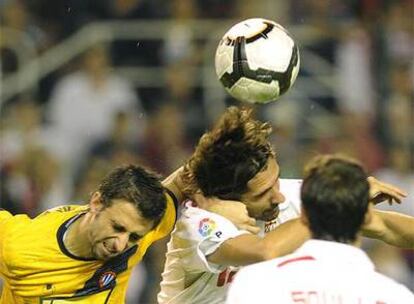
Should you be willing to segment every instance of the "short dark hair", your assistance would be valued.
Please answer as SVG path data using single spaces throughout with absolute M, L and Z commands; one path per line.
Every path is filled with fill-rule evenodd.
M 158 224 L 165 212 L 167 203 L 166 204 L 165 190 L 162 185 L 158 175 L 140 166 L 134 165 L 125 165 L 117 168 L 110 172 L 102 181 L 98 189 L 101 194 L 102 203 L 106 208 L 112 205 L 114 199 L 122 199 L 132 203 L 144 218 L 156 221 L 154 225 Z
M 251 109 L 239 108 L 233 106 L 228 108 L 211 131 L 203 135 L 198 144 L 193 155 L 184 167 L 184 172 L 183 177 L 184 183 L 187 187 L 185 191 L 188 196 L 200 189 L 206 197 L 216 196 L 223 199 L 232 199 L 239 200 L 242 194 L 247 192 L 247 183 L 260 171 L 264 169 L 270 156 L 274 156 L 274 152 L 268 139 L 272 130 L 270 124 L 253 119 Z
M 304 211 L 309 223 L 313 238 L 348 243 L 356 240 L 357 234 L 363 223 L 369 202 L 369 184 L 367 180 L 367 175 L 361 165 L 354 160 L 340 155 L 325 155 L 314 158 L 305 169 L 305 175 L 301 191 L 301 198 Z

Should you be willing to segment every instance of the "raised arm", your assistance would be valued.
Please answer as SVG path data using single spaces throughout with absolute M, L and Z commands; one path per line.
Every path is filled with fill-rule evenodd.
M 178 202 L 181 203 L 185 198 L 185 196 L 183 192 L 183 184 L 180 176 L 183 170 L 183 167 L 180 167 L 162 181 L 163 186 L 173 193 Z
M 256 225 L 256 221 L 248 215 L 246 206 L 240 202 L 223 200 L 216 198 L 206 198 L 198 192 L 190 198 L 196 202 L 201 208 L 221 215 L 228 219 L 237 227 L 241 230 L 245 230 L 254 234 L 258 233 L 260 229 Z M 186 198 L 184 191 L 185 186 L 181 178 L 183 170 L 182 166 L 166 178 L 162 182 L 163 186 L 173 193 L 178 202 L 182 203 Z
M 414 249 L 414 217 L 395 212 L 377 210 L 371 207 L 369 219 L 362 228 L 362 232 L 364 236 L 377 239 L 398 247 Z M 377 204 L 387 200 L 390 205 L 394 202 L 401 203 L 401 200 L 408 195 L 399 188 L 387 183 L 382 182 L 373 177 L 369 177 L 368 180 L 370 184 L 370 196 L 372 204 Z
M 414 249 L 414 217 L 399 213 L 390 211 L 372 210 L 371 219 L 363 228 L 363 235 L 372 238 L 381 240 L 391 245 L 397 246 L 397 247 Z
M 282 256 L 292 252 L 300 246 L 305 241 L 310 238 L 310 233 L 306 226 L 298 219 L 294 219 L 284 223 L 269 233 L 263 238 L 250 234 L 245 234 L 226 241 L 213 253 L 207 257 L 208 261 L 215 264 L 230 266 L 242 266 Z
M 370 187 L 370 198 L 371 202 L 375 205 L 387 200 L 390 205 L 395 202 L 400 204 L 402 199 L 408 195 L 405 192 L 399 188 L 393 185 L 380 181 L 374 177 L 370 176 L 367 180 L 368 180 Z

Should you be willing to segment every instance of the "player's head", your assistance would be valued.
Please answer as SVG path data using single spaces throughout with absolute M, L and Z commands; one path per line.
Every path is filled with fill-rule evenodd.
M 306 167 L 301 193 L 303 213 L 303 219 L 310 229 L 314 238 L 319 239 L 335 241 L 345 243 L 353 243 L 357 238 L 358 233 L 364 221 L 367 212 L 369 201 L 369 185 L 367 180 L 367 176 L 363 168 L 354 160 L 338 155 L 325 155 L 314 158 Z
M 185 184 L 189 186 L 186 193 L 191 195 L 200 189 L 205 197 L 215 196 L 222 199 L 239 200 L 246 204 L 250 216 L 263 220 L 275 219 L 279 213 L 278 204 L 284 201 L 284 197 L 279 191 L 279 167 L 276 161 L 275 155 L 268 138 L 271 132 L 271 125 L 253 119 L 251 110 L 234 107 L 230 107 L 225 112 L 213 129 L 202 136 L 193 155 L 185 166 L 184 173 Z
M 89 203 L 90 207 L 90 212 L 95 216 L 89 230 L 89 237 L 92 244 L 92 252 L 95 257 L 99 259 L 106 259 L 122 252 L 133 245 L 135 245 L 139 239 L 151 230 L 159 223 L 166 209 L 166 200 L 164 192 L 165 191 L 160 182 L 158 176 L 141 167 L 133 165 L 130 165 L 117 168 L 108 174 L 102 181 L 97 191 L 93 193 Z

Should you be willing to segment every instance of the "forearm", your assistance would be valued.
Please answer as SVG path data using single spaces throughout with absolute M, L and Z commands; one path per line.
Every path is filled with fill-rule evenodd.
M 292 252 L 302 245 L 305 241 L 311 238 L 310 230 L 303 224 L 299 218 L 285 222 L 274 230 L 270 232 L 266 235 L 264 239 L 266 248 L 266 254 L 265 259 L 270 259 L 286 255 Z
M 175 171 L 162 181 L 163 186 L 169 189 L 174 195 L 179 203 L 183 201 L 185 197 L 183 191 L 183 187 L 180 174 L 181 175 L 183 168 L 181 167 Z
M 301 223 L 299 219 L 295 219 L 282 224 L 273 231 L 267 233 L 265 237 L 261 238 L 255 235 L 245 234 L 226 241 L 212 254 L 208 256 L 208 261 L 219 265 L 232 266 L 242 266 L 267 260 L 285 255 L 290 253 L 296 249 L 305 241 L 310 238 L 309 230 Z
M 264 245 L 263 239 L 255 235 L 249 234 L 244 234 L 237 237 L 228 240 L 222 243 L 218 249 L 213 253 L 207 256 L 208 261 L 215 264 L 225 266 L 244 266 L 260 262 L 265 260 L 265 253 L 266 249 Z
M 373 218 L 370 224 L 363 228 L 363 235 L 372 238 L 378 239 L 395 246 L 403 248 L 409 248 L 414 249 L 414 217 L 395 212 L 375 210 L 373 210 Z

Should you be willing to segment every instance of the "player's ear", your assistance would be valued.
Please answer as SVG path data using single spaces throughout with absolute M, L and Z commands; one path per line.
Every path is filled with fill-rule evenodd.
M 101 198 L 101 194 L 99 191 L 95 191 L 97 192 L 92 193 L 89 203 L 89 207 L 91 212 L 94 213 L 96 213 L 102 210 L 103 206 Z
M 307 227 L 309 227 L 309 221 L 307 217 L 306 213 L 303 207 L 301 205 L 300 221 Z

